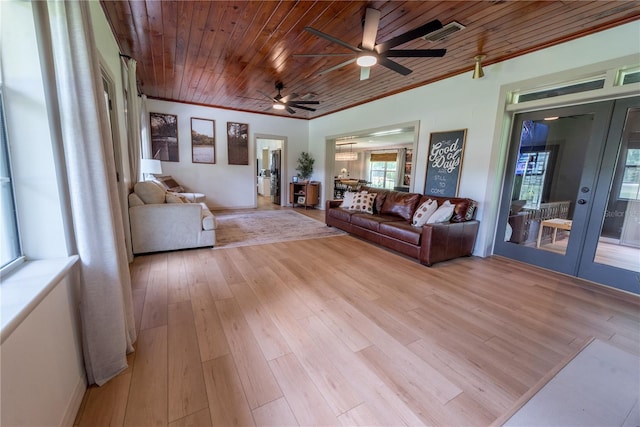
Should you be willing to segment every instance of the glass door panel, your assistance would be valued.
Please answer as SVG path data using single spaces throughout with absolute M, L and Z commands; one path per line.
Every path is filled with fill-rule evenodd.
M 578 276 L 631 292 L 640 293 L 640 237 L 640 97 L 616 101 L 597 186 L 583 255 Z
M 514 119 L 514 126 L 498 225 L 500 231 L 494 249 L 495 253 L 570 274 L 576 274 L 588 216 L 589 198 L 588 193 L 595 183 L 597 163 L 600 157 L 612 106 L 612 102 L 517 114 Z

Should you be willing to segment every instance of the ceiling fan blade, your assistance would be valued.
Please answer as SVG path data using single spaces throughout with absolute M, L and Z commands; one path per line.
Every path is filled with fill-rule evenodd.
M 362 47 L 367 50 L 372 50 L 374 49 L 381 13 L 380 11 L 372 8 L 367 8 L 366 11 L 364 26 L 362 42 Z
M 294 93 L 290 94 L 281 98 L 280 101 L 280 102 L 285 103 L 289 102 L 298 97 L 298 94 Z
M 337 57 L 350 56 L 354 54 L 350 53 L 327 53 L 325 54 L 293 54 L 292 57 Z
M 395 47 L 425 35 L 431 32 L 442 28 L 442 23 L 438 20 L 434 20 L 430 22 L 393 38 L 385 42 L 379 44 L 375 46 L 376 52 L 383 53 Z
M 260 90 L 258 90 L 258 92 L 270 100 L 274 102 L 278 102 L 279 101 L 266 93 Z
M 412 72 L 412 70 L 405 67 L 400 64 L 389 59 L 383 56 L 379 56 L 379 63 L 383 66 L 396 72 L 406 76 Z
M 293 106 L 296 108 L 308 111 L 317 111 L 314 109 L 303 106 Z
M 286 106 L 286 110 L 291 114 L 295 114 L 295 110 L 294 110 L 290 107 Z
M 295 107 L 297 105 L 319 105 L 320 103 L 320 101 L 301 101 L 291 100 L 293 101 L 289 101 L 288 104 Z
M 355 52 L 361 52 L 362 50 L 330 35 L 315 29 L 311 27 L 305 27 L 304 29 L 309 32 L 332 42 L 340 45 Z
M 360 81 L 369 79 L 371 67 L 361 67 L 360 76 Z
M 337 69 L 341 68 L 352 63 L 356 61 L 356 58 L 353 58 L 349 60 L 336 65 L 327 69 L 323 70 L 318 73 L 318 75 L 322 75 L 328 72 L 333 71 Z
M 397 50 L 389 50 L 381 54 L 386 57 L 443 57 L 446 53 L 446 49 L 426 49 L 404 50 Z

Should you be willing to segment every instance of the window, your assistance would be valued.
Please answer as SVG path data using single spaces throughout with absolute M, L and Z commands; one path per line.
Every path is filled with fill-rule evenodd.
M 1 186 L 0 203 L 1 210 L 0 235 L 0 270 L 4 270 L 19 261 L 22 257 L 17 224 L 13 186 L 10 163 L 7 136 L 5 125 L 4 108 L 1 88 L 0 90 L 0 139 L 1 143 L 0 152 L 0 182 Z
M 370 164 L 371 169 L 370 174 L 370 181 L 372 187 L 391 189 L 395 187 L 397 171 L 397 162 L 395 161 L 372 161 Z
M 640 149 L 628 149 L 626 155 L 626 159 L 625 163 L 622 183 L 619 196 L 622 199 L 640 200 Z

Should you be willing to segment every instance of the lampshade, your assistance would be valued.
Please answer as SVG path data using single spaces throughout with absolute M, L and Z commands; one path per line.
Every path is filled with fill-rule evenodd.
M 473 74 L 472 78 L 474 79 L 478 79 L 484 77 L 484 73 L 482 68 L 481 61 L 487 56 L 485 55 L 478 55 L 474 57 L 475 63 L 475 65 Z
M 154 159 L 141 159 L 140 169 L 143 174 L 161 174 L 162 170 L 161 161 Z

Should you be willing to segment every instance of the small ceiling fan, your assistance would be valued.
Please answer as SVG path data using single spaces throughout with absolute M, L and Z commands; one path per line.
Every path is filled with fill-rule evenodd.
M 307 105 L 318 105 L 320 101 L 298 100 L 294 98 L 298 98 L 298 94 L 293 93 L 284 97 L 281 95 L 281 91 L 284 87 L 283 82 L 278 82 L 274 85 L 278 92 L 277 96 L 273 97 L 262 91 L 258 90 L 262 95 L 274 102 L 272 108 L 280 110 L 286 109 L 291 114 L 295 114 L 294 108 L 310 111 L 316 111 L 315 109 L 304 106 Z
M 416 49 L 410 50 L 392 49 L 398 46 L 442 28 L 441 22 L 435 19 L 421 26 L 397 36 L 385 42 L 376 44 L 376 39 L 381 13 L 378 9 L 367 8 L 364 23 L 362 43 L 357 47 L 311 27 L 304 27 L 309 32 L 355 52 L 344 54 L 293 54 L 297 57 L 343 56 L 355 55 L 355 57 L 330 68 L 323 70 L 318 74 L 323 74 L 338 69 L 355 62 L 361 67 L 360 80 L 365 80 L 369 78 L 371 66 L 378 63 L 387 68 L 403 75 L 411 74 L 412 70 L 388 58 L 391 57 L 441 57 L 445 55 L 447 49 Z

